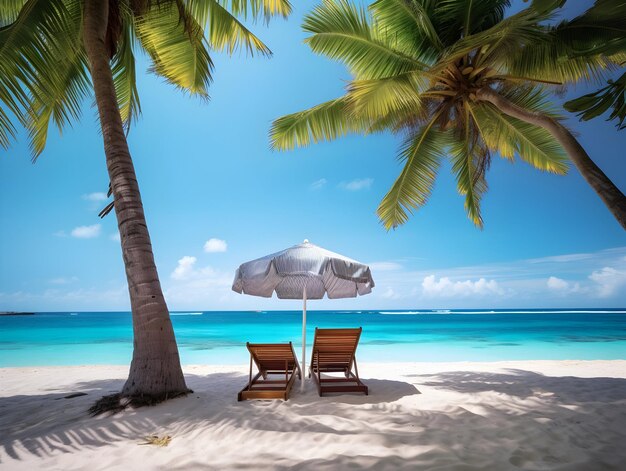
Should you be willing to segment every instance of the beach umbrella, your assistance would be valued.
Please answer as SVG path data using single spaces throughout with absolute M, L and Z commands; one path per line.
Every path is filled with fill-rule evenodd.
M 269 298 L 275 293 L 279 299 L 303 299 L 302 334 L 302 387 L 303 389 L 306 364 L 306 299 L 321 299 L 326 295 L 329 299 L 350 298 L 370 293 L 375 284 L 369 266 L 317 246 L 305 240 L 302 244 L 241 264 L 236 272 L 232 288 L 234 292 Z

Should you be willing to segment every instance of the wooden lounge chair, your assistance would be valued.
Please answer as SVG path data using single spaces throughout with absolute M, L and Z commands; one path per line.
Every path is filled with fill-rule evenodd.
M 287 400 L 296 376 L 301 377 L 301 371 L 291 342 L 284 344 L 246 344 L 250 354 L 250 368 L 248 384 L 238 393 L 238 401 L 250 399 L 282 399 Z M 252 373 L 253 367 L 253 361 L 259 372 L 253 377 Z M 279 379 L 267 379 L 270 375 L 281 378 Z
M 319 395 L 321 396 L 325 393 L 338 392 L 360 392 L 368 394 L 368 387 L 359 379 L 355 353 L 362 330 L 362 327 L 357 329 L 322 329 L 316 328 L 309 377 L 312 375 L 316 382 Z M 342 372 L 345 377 L 322 377 L 323 373 Z

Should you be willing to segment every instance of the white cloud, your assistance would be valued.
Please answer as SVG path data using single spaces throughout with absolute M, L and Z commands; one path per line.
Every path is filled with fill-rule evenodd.
M 108 198 L 106 193 L 100 192 L 95 192 L 91 193 L 82 195 L 82 199 L 93 202 L 97 202 L 106 201 Z
M 60 277 L 51 279 L 48 281 L 50 284 L 59 285 L 64 285 L 73 283 L 79 280 L 78 279 L 77 277 L 73 276 L 74 277 Z
M 62 230 L 60 230 L 53 233 L 53 236 L 58 237 L 62 237 L 60 238 L 67 237 L 67 236 L 66 232 Z
M 117 242 L 120 242 L 121 240 L 121 238 L 119 232 L 115 232 L 109 236 L 110 240 Z
M 368 265 L 372 272 L 379 271 L 395 271 L 400 270 L 404 267 L 400 264 L 395 262 L 387 261 L 382 261 L 380 262 L 373 262 Z
M 180 280 L 188 278 L 194 271 L 194 266 L 197 261 L 197 258 L 192 256 L 184 256 L 178 260 L 178 265 L 171 274 L 171 278 Z
M 211 238 L 205 242 L 204 247 L 204 251 L 208 253 L 225 252 L 227 251 L 227 245 L 226 241 L 219 239 L 215 238 Z
M 412 258 L 393 259 L 393 255 L 387 254 L 389 262 L 381 255 L 381 261 L 372 263 L 373 270 L 379 262 L 384 270 L 376 269 L 374 275 L 377 286 L 371 295 L 341 300 L 321 300 L 312 302 L 313 309 L 415 309 L 419 307 L 437 309 L 465 308 L 608 307 L 626 306 L 626 246 L 591 253 L 591 257 L 559 255 L 554 259 L 547 257 L 542 264 L 527 260 L 508 260 L 471 266 L 441 266 L 426 251 L 418 261 Z M 241 295 L 230 290 L 235 268 L 227 264 L 201 267 L 201 260 L 184 262 L 180 279 L 173 275 L 178 263 L 171 264 L 162 280 L 164 292 L 170 308 L 174 310 L 275 309 L 301 309 L 301 302 Z M 0 305 L 6 310 L 128 310 L 128 291 L 121 281 L 102 286 L 80 288 L 82 281 L 71 284 L 55 284 L 45 279 L 48 289 L 37 292 L 0 292 Z M 550 277 L 561 279 L 569 285 L 563 290 L 551 290 L 547 283 Z M 404 265 L 396 270 L 392 264 L 397 262 Z M 430 290 L 424 288 L 424 280 Z
M 60 286 L 37 292 L 30 292 L 20 291 L 8 293 L 0 292 L 0 303 L 6 310 L 47 311 L 53 310 L 66 311 L 88 311 L 108 309 L 113 310 L 128 310 L 130 306 L 127 285 L 115 283 L 114 285 L 105 286 L 101 284 L 96 287 L 84 288 L 64 289 Z
M 327 180 L 325 178 L 321 178 L 321 179 L 315 181 L 310 184 L 310 189 L 314 190 L 318 190 L 325 186 L 327 184 Z
M 497 281 L 492 279 L 488 280 L 481 278 L 476 281 L 467 280 L 463 281 L 453 281 L 446 277 L 441 277 L 438 281 L 434 275 L 425 276 L 422 282 L 422 288 L 425 295 L 440 297 L 471 296 L 503 295 L 504 291 L 499 285 Z
M 356 191 L 370 188 L 374 180 L 371 178 L 365 178 L 363 179 L 357 179 L 347 182 L 341 182 L 339 185 L 340 188 L 350 191 Z
M 605 267 L 592 273 L 588 278 L 597 284 L 597 292 L 598 296 L 604 298 L 613 296 L 615 294 L 619 293 L 621 288 L 626 286 L 626 271 L 616 269 L 612 267 Z
M 546 284 L 549 290 L 553 292 L 562 296 L 580 292 L 589 290 L 586 288 L 581 288 L 580 282 L 569 282 L 560 278 L 554 276 L 550 276 L 547 281 Z
M 550 276 L 547 281 L 547 285 L 549 289 L 556 291 L 562 291 L 567 290 L 569 286 L 568 282 L 560 278 L 552 276 Z
M 94 238 L 100 236 L 101 228 L 100 224 L 95 224 L 88 226 L 79 226 L 75 228 L 71 231 L 71 236 L 77 238 Z
M 397 292 L 392 288 L 391 287 L 387 287 L 382 293 L 380 297 L 385 299 L 388 300 L 396 300 L 407 297 L 406 296 Z
M 209 266 L 201 268 L 196 268 L 197 258 L 190 256 L 184 256 L 178 262 L 177 266 L 171 275 L 171 279 L 164 288 L 164 293 L 169 304 L 178 308 L 204 309 L 216 303 L 223 303 L 232 298 L 231 286 L 233 273 L 222 273 Z
M 551 256 L 543 257 L 541 258 L 529 259 L 528 262 L 533 264 L 538 263 L 566 263 L 575 262 L 592 259 L 594 256 L 594 254 L 586 253 L 577 253 L 575 254 L 570 254 Z

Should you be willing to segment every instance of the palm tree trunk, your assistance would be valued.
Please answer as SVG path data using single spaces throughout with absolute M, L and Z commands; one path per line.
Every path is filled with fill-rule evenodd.
M 550 132 L 564 148 L 571 160 L 588 183 L 596 192 L 621 226 L 626 230 L 626 197 L 617 187 L 590 158 L 584 149 L 568 129 L 555 119 L 541 114 L 523 109 L 488 87 L 483 87 L 476 94 L 477 99 L 491 103 L 503 113 L 533 125 L 541 127 Z
M 122 391 L 123 396 L 160 400 L 189 392 L 180 365 L 179 354 L 167 306 L 163 295 L 154 261 L 153 253 L 133 164 L 124 132 L 115 91 L 105 39 L 107 24 L 109 0 L 85 0 L 83 39 L 89 62 L 104 143 L 107 167 L 114 197 L 114 202 L 127 278 L 131 304 L 134 336 L 134 350 L 129 375 Z

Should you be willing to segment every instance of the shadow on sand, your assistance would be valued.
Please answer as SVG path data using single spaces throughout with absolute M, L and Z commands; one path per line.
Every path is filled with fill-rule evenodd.
M 177 447 L 176 440 L 189 451 L 183 464 L 172 452 L 171 457 L 164 453 L 159 466 L 175 469 L 223 469 L 227 465 L 240 469 L 407 469 L 481 470 L 486 469 L 570 469 L 626 469 L 626 454 L 623 450 L 626 437 L 626 379 L 551 377 L 523 370 L 507 370 L 503 374 L 465 371 L 405 376 L 407 381 L 364 379 L 371 392 L 370 396 L 350 395 L 319 397 L 309 380 L 303 393 L 296 384 L 289 401 L 236 401 L 236 393 L 246 381 L 246 376 L 238 373 L 215 373 L 204 376 L 187 375 L 188 385 L 195 393 L 157 405 L 110 416 L 90 417 L 86 410 L 98 397 L 120 390 L 123 380 L 108 380 L 79 383 L 70 391 L 0 398 L 0 463 L 6 465 L 32 455 L 42 458 L 88 449 L 95 450 L 122 442 L 138 442 L 148 434 L 167 433 L 174 437 L 170 448 Z M 271 445 L 261 454 L 245 447 L 267 433 L 272 434 Z M 456 396 L 448 404 L 427 402 L 433 388 Z M 323 450 L 322 456 L 296 458 L 296 452 L 306 444 L 318 451 Z M 86 396 L 60 399 L 73 392 L 87 392 Z M 212 448 L 229 450 L 230 456 L 212 452 Z M 226 440 L 232 441 L 232 447 L 222 448 Z
M 267 417 L 282 401 L 259 401 L 237 402 L 237 393 L 247 378 L 243 375 L 235 373 L 215 373 L 204 376 L 186 375 L 187 383 L 195 392 L 187 396 L 158 405 L 107 416 L 90 417 L 87 411 L 94 401 L 105 395 L 118 392 L 124 384 L 124 380 L 102 380 L 77 383 L 72 390 L 36 395 L 19 395 L 0 398 L 0 414 L 3 418 L 0 430 L 0 450 L 13 459 L 19 459 L 20 453 L 17 448 L 40 457 L 60 452 L 68 452 L 107 445 L 118 440 L 139 440 L 174 421 L 187 423 L 191 429 L 198 422 L 220 424 L 229 423 L 234 426 L 260 430 L 277 430 L 288 431 L 290 423 L 275 423 Z M 343 405 L 360 404 L 381 404 L 396 401 L 405 396 L 419 394 L 414 385 L 404 382 L 386 380 L 368 379 L 371 395 L 337 395 L 320 398 L 314 390 L 310 380 L 306 382 L 306 390 L 301 393 L 299 382 L 295 385 L 290 400 L 283 405 L 297 408 L 303 420 L 312 415 L 310 408 L 317 409 L 321 406 L 327 407 L 327 413 L 339 412 Z M 331 429 L 313 422 L 307 424 L 308 430 L 323 432 Z M 84 393 L 76 397 L 65 398 L 78 392 Z

